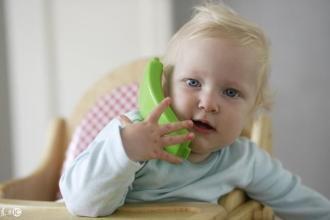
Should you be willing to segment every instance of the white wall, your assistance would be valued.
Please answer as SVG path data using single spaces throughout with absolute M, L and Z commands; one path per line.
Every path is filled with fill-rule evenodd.
M 11 128 L 12 148 L 14 175 L 19 176 L 26 174 L 35 167 L 41 156 L 42 148 L 45 137 L 45 129 L 52 113 L 50 106 L 52 101 L 49 97 L 50 92 L 48 88 L 50 78 L 48 61 L 49 57 L 49 53 L 44 29 L 47 25 L 43 8 L 42 0 L 33 0 L 29 1 L 15 0 L 13 1 L 9 0 L 5 2 L 7 29 L 7 36 L 9 83 L 11 118 Z
M 12 154 L 10 144 L 10 111 L 9 104 L 8 81 L 7 63 L 6 50 L 7 52 L 6 45 L 6 35 L 4 7 L 3 1 L 0 0 L 0 107 L 1 105 L 0 112 L 0 181 L 5 180 L 11 177 L 12 171 L 11 156 Z
M 57 101 L 57 105 L 61 114 L 67 115 L 72 109 L 77 100 L 88 87 L 105 73 L 121 64 L 131 61 L 142 56 L 146 56 L 154 54 L 160 54 L 164 49 L 167 42 L 171 35 L 170 1 L 154 1 L 150 0 L 136 1 L 128 0 L 124 1 L 120 0 L 112 1 L 104 0 L 92 1 L 88 0 L 82 1 L 74 1 L 56 0 L 53 5 L 54 35 L 56 65 L 56 82 L 58 94 Z
M 171 1 L 155 0 L 74 0 L 70 1 L 62 0 L 45 1 L 41 0 L 5 0 L 9 57 L 10 86 L 12 117 L 12 128 L 14 177 L 23 176 L 30 172 L 36 167 L 42 156 L 46 130 L 49 120 L 56 115 L 68 116 L 78 100 L 90 85 L 108 71 L 120 65 L 137 58 L 158 54 L 163 51 L 172 31 L 171 12 Z

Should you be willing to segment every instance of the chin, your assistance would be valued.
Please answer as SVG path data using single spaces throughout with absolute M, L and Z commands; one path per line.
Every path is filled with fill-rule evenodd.
M 201 154 L 192 152 L 189 157 L 188 160 L 193 163 L 198 163 L 203 161 L 208 158 L 208 156 L 211 154 Z
M 220 149 L 222 148 L 218 146 L 220 145 L 218 145 L 213 147 L 210 147 L 214 145 L 208 143 L 192 142 L 192 145 L 191 143 L 190 147 L 194 153 L 199 154 L 205 154 L 214 152 Z

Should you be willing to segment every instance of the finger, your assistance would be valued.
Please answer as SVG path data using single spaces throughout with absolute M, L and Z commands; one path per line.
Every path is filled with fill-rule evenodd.
M 161 101 L 150 114 L 147 120 L 151 121 L 149 122 L 157 123 L 161 115 L 166 109 L 168 107 L 169 107 L 171 100 L 169 97 L 167 97 Z
M 171 154 L 164 151 L 160 151 L 158 154 L 158 159 L 168 161 L 169 163 L 178 164 L 183 162 L 183 159 L 177 156 Z
M 181 121 L 173 123 L 165 124 L 167 125 L 162 125 L 160 128 L 160 134 L 163 135 L 185 128 L 192 128 L 193 126 L 193 122 L 191 120 L 187 120 L 185 121 Z
M 119 118 L 119 120 L 123 126 L 126 126 L 133 123 L 126 115 L 120 115 Z
M 183 135 L 171 135 L 163 136 L 162 139 L 163 146 L 168 146 L 170 145 L 179 144 L 184 142 L 193 140 L 194 136 L 194 133 L 190 132 L 190 133 Z

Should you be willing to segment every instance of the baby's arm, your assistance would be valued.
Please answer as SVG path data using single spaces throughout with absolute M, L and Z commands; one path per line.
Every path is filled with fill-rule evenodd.
M 273 159 L 266 153 L 256 148 L 254 171 L 254 175 L 251 182 L 247 188 L 249 196 L 259 201 L 262 201 L 273 208 L 276 214 L 285 219 L 292 219 L 307 220 L 311 219 L 326 220 L 330 220 L 330 201 L 319 193 L 301 184 L 300 178 L 296 176 L 284 169 L 279 161 Z
M 122 146 L 122 141 L 120 135 L 120 123 L 116 118 L 104 128 L 97 136 L 88 149 L 78 156 L 66 170 L 60 180 L 60 189 L 67 208 L 73 214 L 83 216 L 102 216 L 109 215 L 124 203 L 126 194 L 134 179 L 135 173 L 141 166 L 139 163 L 131 161 L 127 156 Z
M 135 174 L 142 166 L 139 162 L 151 159 L 160 159 L 175 163 L 181 162 L 179 158 L 169 154 L 163 150 L 165 146 L 182 142 L 193 139 L 193 134 L 170 136 L 168 134 L 173 131 L 192 126 L 192 121 L 187 121 L 177 122 L 165 125 L 159 125 L 158 120 L 163 111 L 169 106 L 170 100 L 167 98 L 159 104 L 146 120 L 138 123 L 132 123 L 128 117 L 122 116 L 121 122 L 127 126 L 121 128 L 120 122 L 116 119 L 107 125 L 98 135 L 89 148 L 75 159 L 72 165 L 67 168 L 60 180 L 60 187 L 63 198 L 69 211 L 75 215 L 86 216 L 104 216 L 112 214 L 116 209 L 124 204 L 127 192 L 134 180 Z

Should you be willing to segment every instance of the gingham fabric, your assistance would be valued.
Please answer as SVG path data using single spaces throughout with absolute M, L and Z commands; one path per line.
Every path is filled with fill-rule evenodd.
M 137 103 L 138 83 L 133 83 L 131 84 L 123 85 L 113 90 L 109 93 L 102 96 L 97 100 L 95 105 L 90 109 L 82 120 L 79 126 L 75 130 L 67 151 L 66 153 L 66 157 L 62 171 L 64 170 L 71 161 L 83 151 L 86 149 L 96 136 L 103 127 L 114 118 L 120 115 L 135 109 L 137 108 Z

